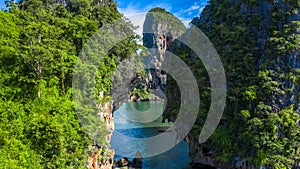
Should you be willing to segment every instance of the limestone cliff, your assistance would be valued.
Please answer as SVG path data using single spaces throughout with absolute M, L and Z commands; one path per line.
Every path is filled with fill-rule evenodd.
M 289 137 L 298 139 L 298 136 L 287 136 L 291 133 L 283 134 L 284 130 L 279 121 L 273 124 L 276 129 L 274 133 L 267 128 L 275 128 L 262 124 L 258 125 L 253 121 L 265 121 L 262 123 L 269 123 L 274 119 L 269 116 L 278 116 L 288 108 L 292 104 L 293 108 L 292 116 L 297 118 L 297 114 L 293 112 L 299 112 L 299 93 L 300 85 L 297 79 L 300 66 L 299 49 L 299 24 L 300 18 L 299 1 L 273 1 L 267 0 L 253 1 L 231 0 L 223 1 L 211 0 L 206 6 L 199 18 L 195 18 L 192 23 L 202 29 L 215 46 L 222 60 L 227 73 L 228 85 L 228 99 L 224 117 L 216 134 L 206 144 L 202 145 L 197 144 L 197 140 L 192 134 L 188 140 L 190 147 L 193 163 L 200 163 L 205 164 L 219 168 L 233 168 L 237 167 L 250 168 L 258 168 L 263 165 L 268 168 L 272 168 L 276 165 L 283 167 L 299 167 L 299 161 L 295 160 L 299 157 L 299 149 L 293 148 L 295 152 L 293 155 L 289 155 L 284 148 L 278 152 L 271 150 L 273 146 L 268 143 L 258 143 L 264 140 L 268 140 L 279 146 L 298 143 L 292 141 L 288 144 L 279 140 L 283 137 Z M 275 135 L 275 139 L 265 138 L 263 135 Z M 293 162 L 279 162 L 279 159 L 291 160 Z M 254 126 L 261 127 L 253 131 Z M 299 127 L 296 125 L 294 129 L 299 131 Z M 269 153 L 268 155 L 263 155 L 259 152 Z M 294 124 L 298 123 L 294 120 Z M 218 142 L 217 144 L 211 142 Z
M 154 84 L 153 88 L 156 89 L 160 87 L 165 90 L 162 85 L 166 85 L 165 79 L 161 77 L 165 75 L 164 70 L 161 70 L 162 65 L 168 63 L 165 63 L 165 57 L 168 46 L 185 31 L 185 27 L 178 18 L 163 9 L 159 8 L 154 8 L 147 13 L 146 19 L 143 26 L 143 45 L 150 50 L 150 56 L 146 57 L 144 61 L 146 65 L 146 70 L 148 74 L 151 74 L 152 80 Z
M 235 1 L 228 1 L 230 5 L 228 8 L 234 10 L 235 8 L 242 20 L 244 20 L 244 24 L 245 28 L 249 30 L 255 41 L 253 44 L 253 52 L 252 52 L 255 57 L 256 69 L 260 69 L 264 63 L 268 62 L 272 59 L 272 54 L 268 53 L 272 48 L 268 43 L 272 37 L 273 31 L 283 31 L 285 26 L 295 21 L 300 21 L 300 14 L 299 7 L 297 8 L 299 2 L 295 1 L 286 2 L 282 1 L 273 1 L 263 0 L 258 2 L 248 3 L 241 1 L 233 0 Z M 212 28 L 212 24 L 222 24 L 230 21 L 230 16 L 225 19 L 221 17 L 218 19 L 211 11 L 218 4 L 214 0 L 213 3 L 208 3 L 205 9 L 200 18 L 196 18 L 191 22 L 195 25 L 198 25 L 204 32 L 208 33 Z M 273 99 L 274 102 L 273 107 L 277 107 L 281 109 L 287 106 L 287 105 L 294 104 L 298 107 L 298 103 L 297 94 L 299 90 L 299 86 L 291 81 L 287 81 L 282 88 L 293 88 L 293 92 L 288 94 L 286 93 L 279 98 Z M 293 69 L 300 68 L 299 51 L 291 51 L 286 58 L 279 58 L 282 60 L 268 64 L 268 68 L 275 70 L 277 66 L 282 68 L 289 65 Z M 221 8 L 218 15 L 224 15 L 228 12 Z M 274 15 L 278 15 L 278 21 L 274 22 Z M 299 34 L 300 28 L 298 31 L 291 33 L 295 35 Z M 231 44 L 228 43 L 228 48 L 232 48 Z M 276 14 L 277 11 L 280 11 L 280 14 Z M 285 53 L 281 53 L 282 55 L 286 55 Z M 256 17 L 255 21 L 253 19 Z M 275 54 L 273 52 L 273 57 Z M 256 25 L 253 24 L 256 22 Z

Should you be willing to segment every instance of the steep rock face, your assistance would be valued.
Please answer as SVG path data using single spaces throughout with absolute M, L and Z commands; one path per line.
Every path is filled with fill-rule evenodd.
M 163 9 L 159 8 L 154 8 L 148 12 L 143 28 L 143 45 L 148 48 L 159 48 L 159 50 L 166 49 L 166 45 L 167 45 L 175 39 L 179 37 L 185 31 L 185 27 L 180 20 L 168 12 Z
M 238 1 L 228 1 L 232 4 L 230 8 L 237 8 L 240 15 L 244 21 L 244 26 L 249 29 L 256 42 L 254 43 L 256 49 L 251 53 L 255 56 L 257 69 L 261 71 L 261 66 L 272 59 L 272 54 L 266 53 L 273 48 L 267 44 L 272 36 L 274 29 L 270 27 L 276 27 L 275 29 L 279 31 L 283 31 L 285 25 L 292 22 L 296 21 L 300 21 L 300 12 L 299 8 L 290 9 L 291 3 L 286 3 L 283 1 L 274 2 L 266 0 L 259 1 L 254 4 L 245 3 Z M 227 22 L 226 20 L 218 19 L 210 12 L 215 4 L 210 4 L 209 2 L 205 9 L 200 18 L 195 18 L 192 23 L 199 26 L 206 33 L 210 32 L 212 28 L 212 24 L 216 24 L 220 25 Z M 287 95 L 281 96 L 283 98 L 277 98 L 273 100 L 280 110 L 288 105 L 295 104 L 298 108 L 298 100 L 295 98 L 300 88 L 290 81 L 286 81 L 282 88 L 292 88 L 293 92 Z M 278 58 L 282 60 L 267 65 L 269 69 L 275 70 L 277 66 L 278 67 L 283 68 L 287 66 L 293 69 L 300 68 L 299 51 L 289 51 L 289 54 L 281 53 L 288 56 L 285 58 Z M 272 20 L 272 16 L 277 9 L 282 13 L 279 21 L 275 24 Z M 258 25 L 249 25 L 250 20 L 249 19 L 255 15 L 258 19 Z M 298 31 L 293 33 L 294 35 L 299 34 L 300 28 Z M 230 43 L 228 47 L 231 48 Z
M 227 73 L 229 98 L 227 103 L 228 105 L 225 111 L 226 115 L 221 128 L 228 131 L 237 117 L 241 116 L 240 112 L 248 114 L 242 114 L 243 118 L 235 125 L 241 125 L 240 129 L 234 130 L 223 137 L 231 141 L 227 146 L 235 146 L 239 145 L 238 141 L 244 140 L 246 146 L 237 148 L 237 150 L 232 149 L 233 154 L 227 153 L 221 153 L 222 150 L 210 143 L 203 145 L 197 144 L 197 140 L 192 136 L 188 140 L 190 147 L 190 155 L 193 159 L 193 163 L 201 163 L 219 168 L 241 167 L 250 168 L 257 168 L 262 165 L 274 167 L 275 163 L 258 161 L 265 159 L 276 161 L 277 157 L 265 157 L 259 158 L 259 152 L 269 151 L 269 145 L 265 143 L 258 143 L 254 146 L 255 141 L 251 140 L 246 140 L 246 135 L 241 136 L 247 132 L 254 134 L 258 133 L 248 131 L 252 126 L 254 120 L 263 121 L 264 117 L 259 112 L 264 112 L 264 115 L 272 116 L 275 114 L 280 114 L 283 110 L 292 105 L 294 111 L 299 113 L 299 81 L 293 78 L 299 77 L 298 70 L 300 68 L 299 47 L 299 29 L 296 22 L 300 20 L 299 1 L 273 1 L 265 0 L 248 2 L 235 0 L 229 0 L 224 2 L 212 0 L 207 5 L 199 18 L 195 18 L 192 23 L 202 29 L 207 35 L 215 46 L 220 55 Z M 274 143 L 283 135 L 284 130 L 278 122 L 273 124 L 276 129 Z M 296 152 L 291 158 L 283 149 L 279 158 L 286 159 L 296 159 Z M 277 164 L 285 167 L 299 166 L 299 161 L 294 160 L 293 164 L 289 163 Z M 271 133 L 266 127 L 256 130 L 266 130 L 265 134 Z M 260 133 L 257 141 L 265 139 L 261 133 Z M 272 118 L 267 117 L 265 123 L 271 121 Z M 250 135 L 249 138 L 255 138 L 257 135 Z M 233 123 L 226 120 L 232 118 Z M 287 78 L 288 74 L 292 78 Z M 294 151 L 299 151 L 296 147 Z M 280 145 L 284 143 L 279 141 Z M 248 161 L 242 158 L 248 158 Z
M 125 60 L 118 66 L 114 80 L 114 84 L 112 87 L 112 95 L 114 99 L 113 107 L 113 111 L 117 110 L 123 103 L 129 100 L 135 100 L 135 98 L 130 98 L 131 94 L 137 85 L 144 83 L 143 81 L 149 81 L 146 83 L 152 83 L 148 87 L 152 89 L 161 89 L 162 85 L 161 77 L 162 77 L 161 71 L 157 71 L 161 66 L 163 62 L 165 53 L 170 42 L 171 42 L 183 32 L 185 28 L 183 24 L 181 24 L 180 20 L 176 18 L 172 15 L 163 9 L 159 8 L 154 9 L 150 10 L 146 17 L 146 19 L 143 28 L 143 45 L 150 50 L 150 55 L 144 58 L 143 65 L 140 65 L 140 61 L 134 58 L 130 58 L 129 60 Z M 137 70 L 142 70 L 145 65 L 146 72 L 146 77 L 137 74 Z M 156 94 L 157 97 L 153 96 L 153 98 L 163 98 Z M 158 92 L 154 92 L 154 94 Z
M 118 65 L 113 81 L 112 92 L 112 97 L 114 98 L 113 105 L 113 112 L 119 108 L 123 103 L 131 99 L 130 97 L 132 92 L 137 85 L 146 79 L 146 77 L 141 77 L 138 73 L 137 75 L 137 70 L 142 70 L 145 65 L 147 74 L 149 80 L 149 73 L 153 82 L 151 89 L 158 89 L 162 87 L 162 82 L 161 78 L 162 76 L 160 68 L 163 63 L 165 54 L 168 46 L 172 41 L 178 37 L 185 31 L 185 27 L 178 18 L 175 17 L 171 14 L 163 9 L 159 8 L 155 8 L 150 10 L 146 17 L 146 19 L 143 28 L 143 45 L 148 48 L 150 52 L 150 56 L 144 57 L 143 61 L 144 65 L 140 65 L 140 61 L 134 58 L 130 58 L 122 61 L 122 63 Z M 162 97 L 159 91 L 154 91 L 155 98 L 162 98 Z
M 150 76 L 153 82 L 152 89 L 162 89 L 165 93 L 165 88 L 167 76 L 165 72 L 161 68 L 163 64 L 167 64 L 165 60 L 166 51 L 168 50 L 168 46 L 185 31 L 185 27 L 180 20 L 168 12 L 163 9 L 159 8 L 154 8 L 148 12 L 143 28 L 143 45 L 150 50 L 150 55 L 143 60 L 146 65 L 146 69 L 148 76 Z
M 113 83 L 114 81 L 111 91 L 112 91 L 113 103 L 113 112 L 119 108 L 124 103 L 129 100 L 130 100 L 130 94 L 133 90 L 136 84 L 140 83 L 140 78 L 138 74 L 137 75 L 137 70 L 141 70 L 142 68 L 139 61 L 134 58 L 130 58 L 125 60 L 120 64 L 119 64 L 114 76 Z M 130 66 L 127 65 L 132 65 Z
M 284 28 L 286 25 L 296 21 L 300 21 L 300 8 L 291 3 L 294 1 L 286 3 L 283 1 L 276 1 L 276 2 L 265 0 L 263 0 L 254 4 L 245 3 L 237 1 L 229 1 L 232 5 L 231 7 L 238 6 L 239 11 L 240 15 L 244 21 L 244 26 L 248 28 L 256 41 L 254 44 L 256 49 L 252 52 L 256 59 L 256 65 L 258 70 L 264 69 L 261 66 L 275 57 L 275 53 L 271 54 L 267 52 L 275 46 L 268 46 L 270 42 L 270 38 L 274 38 L 272 31 L 284 31 Z M 292 50 L 287 53 L 282 52 L 281 54 L 287 56 L 284 58 L 277 58 L 281 60 L 274 62 L 268 63 L 268 69 L 274 70 L 278 67 L 283 68 L 288 66 L 292 69 L 296 69 L 300 68 L 299 50 Z M 204 32 L 208 33 L 211 29 L 211 24 L 222 24 L 228 21 L 224 20 L 219 20 L 212 16 L 212 13 L 205 11 L 210 11 L 215 4 L 213 5 L 209 3 L 206 7 L 200 18 L 195 18 L 192 23 L 199 26 Z M 296 97 L 299 90 L 296 84 L 291 81 L 287 81 L 282 88 L 293 88 L 293 93 L 272 100 L 277 102 L 279 100 L 281 101 L 275 104 L 281 109 L 287 106 L 287 105 L 294 104 L 298 107 L 298 101 Z M 250 20 L 249 19 L 254 16 L 258 17 L 258 25 L 249 25 Z M 280 11 L 282 13 L 276 15 L 282 15 L 276 17 L 281 17 L 275 24 L 273 20 L 276 11 Z M 300 28 L 296 29 L 298 30 L 292 33 L 292 36 L 296 36 L 300 32 Z M 293 5 L 295 6 L 293 8 L 289 7 Z M 203 26 L 204 23 L 205 29 Z M 293 3 L 297 3 L 296 1 Z

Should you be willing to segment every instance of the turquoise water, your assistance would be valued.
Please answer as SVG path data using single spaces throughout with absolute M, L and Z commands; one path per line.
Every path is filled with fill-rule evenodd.
M 161 123 L 162 117 L 161 117 L 163 110 L 164 106 L 163 102 L 143 102 L 141 103 L 138 102 L 134 103 L 126 103 L 118 110 L 114 114 L 115 130 L 111 140 L 111 148 L 115 150 L 115 159 L 119 159 L 125 156 L 132 160 L 135 155 L 136 151 L 141 151 L 142 156 L 146 154 L 148 150 L 152 150 L 147 144 L 147 143 L 140 140 L 151 137 L 159 135 L 161 133 L 157 128 L 166 127 L 172 125 L 171 123 Z M 183 141 L 171 149 L 161 154 L 147 158 L 143 158 L 143 169 L 186 169 L 190 168 L 189 166 L 190 160 L 188 156 L 188 144 Z M 128 141 L 125 137 L 139 138 L 139 142 L 132 142 Z M 117 136 L 118 135 L 124 135 L 124 138 Z M 157 140 L 157 144 L 161 144 L 159 140 Z

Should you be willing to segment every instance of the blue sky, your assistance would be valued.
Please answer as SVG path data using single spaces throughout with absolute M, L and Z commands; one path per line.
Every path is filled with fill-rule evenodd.
M 150 0 L 152 1 L 146 0 L 114 0 L 116 1 L 118 5 L 118 9 L 123 13 L 131 15 L 135 13 L 142 13 L 146 12 L 152 8 L 157 7 L 165 8 L 167 10 L 172 13 L 183 21 L 186 22 L 199 15 L 205 5 L 207 1 L 208 0 Z M 5 8 L 4 0 L 0 0 L 0 8 Z
M 142 17 L 138 14 L 144 14 L 149 10 L 155 7 L 159 7 L 163 8 L 172 13 L 176 16 L 187 26 L 190 21 L 195 17 L 199 17 L 200 14 L 206 4 L 208 0 L 150 0 L 152 1 L 146 0 L 114 0 L 117 2 L 119 11 L 129 18 L 134 22 L 138 25 L 136 20 L 135 22 L 133 18 L 138 18 Z M 0 8 L 5 8 L 4 0 L 0 0 Z
M 203 9 L 207 2 L 207 0 L 150 0 L 152 1 L 146 0 L 116 0 L 118 7 L 119 11 L 123 13 L 127 16 L 134 15 L 138 13 L 144 13 L 151 9 L 155 7 L 159 7 L 163 8 L 172 13 L 184 22 L 186 26 L 194 17 L 198 17 Z
M 4 2 L 4 0 L 0 0 L 0 9 L 5 7 L 6 6 Z

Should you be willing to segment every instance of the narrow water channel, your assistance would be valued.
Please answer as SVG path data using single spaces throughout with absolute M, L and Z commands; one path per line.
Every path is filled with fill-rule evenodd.
M 124 103 L 114 114 L 115 130 L 111 140 L 111 148 L 115 150 L 115 159 L 119 159 L 125 156 L 130 160 L 132 160 L 137 150 L 141 153 L 143 157 L 151 147 L 148 146 L 146 142 L 131 142 L 124 138 L 126 137 L 141 138 L 145 138 L 152 137 L 161 133 L 161 128 L 166 128 L 173 124 L 169 123 L 161 123 L 162 120 L 163 102 L 136 102 L 132 103 Z M 188 144 L 182 140 L 178 145 L 164 153 L 159 155 L 146 158 L 143 158 L 143 169 L 190 169 L 189 164 L 191 160 L 189 159 L 188 154 Z M 116 133 L 123 135 L 124 139 L 120 138 Z M 159 144 L 159 141 L 156 143 Z

